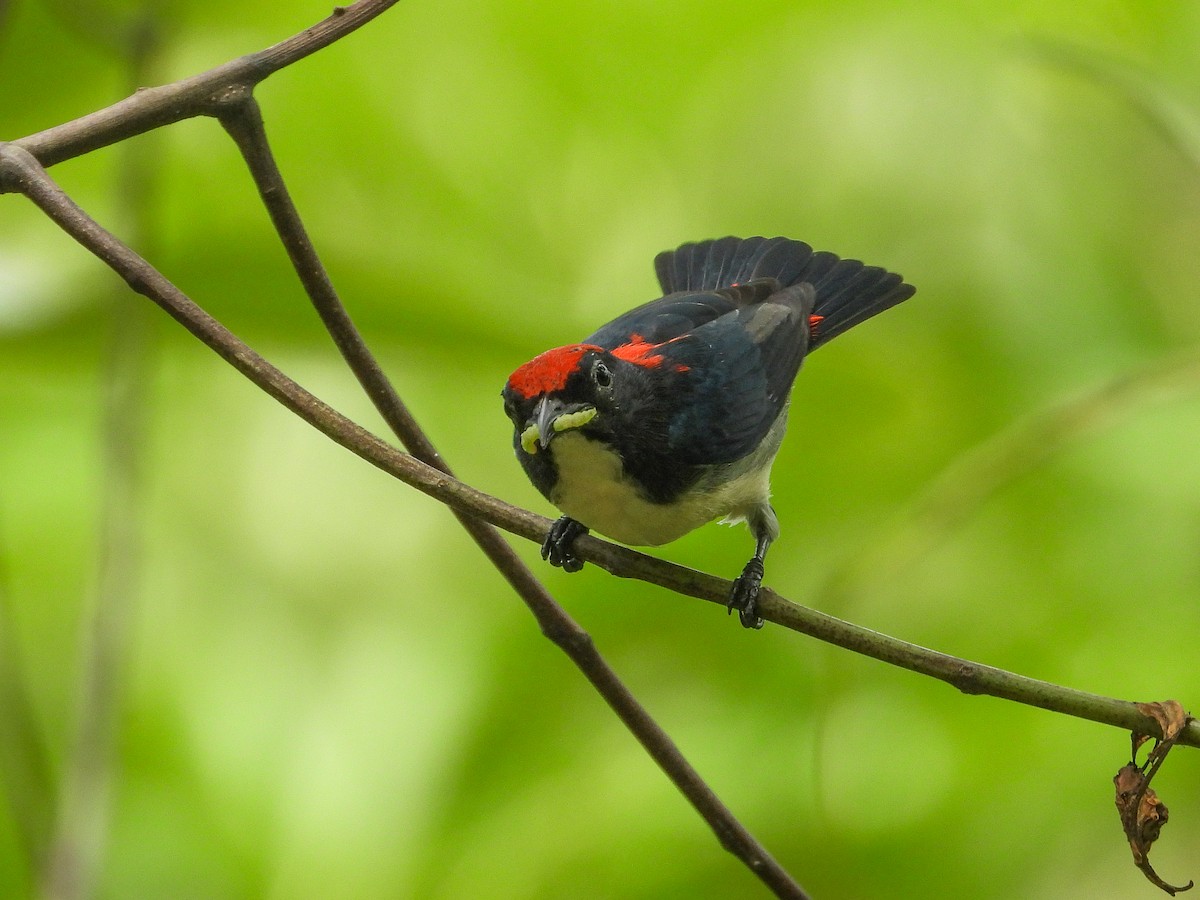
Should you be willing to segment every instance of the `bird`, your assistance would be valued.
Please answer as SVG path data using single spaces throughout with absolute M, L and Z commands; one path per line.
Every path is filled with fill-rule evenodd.
M 549 349 L 512 371 L 501 393 L 505 412 L 512 423 L 514 452 L 532 484 L 563 514 L 549 529 L 540 554 L 553 565 L 574 573 L 584 565 L 573 549 L 574 540 L 592 530 L 630 546 L 660 546 L 717 519 L 729 524 L 746 523 L 755 541 L 754 554 L 734 582 L 727 604 L 746 628 L 762 628 L 758 607 L 767 551 L 781 531 L 771 503 L 770 471 L 786 431 L 792 386 L 805 357 L 843 332 L 912 296 L 916 291 L 900 275 L 787 238 L 731 237 L 683 244 L 655 257 L 655 270 L 663 295 L 620 315 L 579 342 Z

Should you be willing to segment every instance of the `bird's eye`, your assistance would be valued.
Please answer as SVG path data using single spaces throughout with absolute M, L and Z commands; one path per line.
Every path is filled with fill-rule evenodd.
M 592 371 L 592 377 L 597 386 L 601 388 L 609 388 L 612 384 L 612 374 L 606 365 L 601 362 L 597 362 Z

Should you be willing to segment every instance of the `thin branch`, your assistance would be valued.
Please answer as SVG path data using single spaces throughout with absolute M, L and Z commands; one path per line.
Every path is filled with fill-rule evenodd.
M 266 392 L 343 447 L 427 495 L 514 534 L 541 543 L 550 520 L 491 497 L 387 445 L 297 385 L 247 347 L 142 260 L 86 216 L 21 148 L 0 145 L 0 182 L 30 197 L 52 220 L 121 275 L 134 290 L 151 298 L 186 328 Z M 923 648 L 790 602 L 771 589 L 763 589 L 759 613 L 768 620 L 831 644 L 945 681 L 968 694 L 986 694 L 1153 736 L 1162 735 L 1156 722 L 1130 702 L 1074 690 Z M 580 556 L 617 576 L 635 578 L 724 606 L 731 582 L 588 536 L 579 539 L 574 547 Z M 1200 747 L 1200 724 L 1190 724 L 1178 743 Z
M 453 473 L 418 424 L 369 349 L 341 300 L 307 233 L 271 151 L 258 102 L 250 95 L 236 97 L 222 105 L 218 113 L 220 122 L 236 143 L 254 180 L 260 196 L 301 283 L 343 358 L 384 420 L 409 451 L 424 462 L 448 474 Z
M 336 7 L 329 17 L 284 41 L 260 51 L 236 59 L 194 76 L 161 86 L 142 89 L 113 105 L 15 141 L 47 167 L 159 127 L 201 115 L 210 115 L 228 94 L 248 90 L 276 71 L 302 59 L 352 32 L 395 5 L 398 0 L 360 0 L 352 5 Z
M 315 397 L 251 349 L 187 297 L 151 265 L 97 223 L 69 198 L 27 151 L 10 144 L 0 146 L 0 181 L 25 194 L 56 224 L 121 275 L 133 290 L 148 297 L 260 388 L 341 445 L 408 484 L 441 499 L 457 511 L 493 519 L 498 511 L 525 536 L 539 541 L 549 522 L 544 519 L 506 505 L 465 485 L 445 473 L 391 447 Z M 724 847 L 744 862 L 777 896 L 801 900 L 809 896 L 733 816 L 595 650 L 591 638 L 553 601 L 524 565 L 515 568 L 502 559 L 497 564 L 530 605 L 543 631 L 570 656 L 629 728 L 709 824 Z

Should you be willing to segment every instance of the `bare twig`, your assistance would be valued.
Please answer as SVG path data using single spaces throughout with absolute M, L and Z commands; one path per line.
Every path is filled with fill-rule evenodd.
M 250 95 L 239 95 L 221 106 L 217 117 L 239 147 L 274 226 L 304 288 L 343 357 L 384 420 L 414 456 L 448 474 L 453 474 L 415 420 L 367 346 L 336 291 L 309 237 L 272 154 L 257 101 Z
M 236 59 L 194 76 L 165 85 L 143 89 L 108 107 L 15 141 L 47 167 L 162 126 L 212 112 L 229 93 L 247 90 L 275 72 L 325 47 L 362 26 L 394 5 L 399 0 L 360 0 L 352 5 L 335 8 L 331 16 L 300 33 L 271 47 Z
M 117 271 L 136 292 L 146 295 L 262 389 L 343 447 L 422 492 L 512 533 L 540 543 L 550 522 L 545 517 L 511 506 L 395 450 L 301 388 L 252 351 L 149 266 L 86 216 L 21 148 L 0 146 L 0 181 L 32 198 L 60 227 Z M 949 683 L 967 693 L 991 695 L 1141 733 L 1157 735 L 1157 724 L 1129 702 L 1077 691 L 923 648 L 793 603 L 773 591 L 764 589 L 760 611 L 765 619 L 833 644 Z M 588 536 L 580 538 L 574 546 L 581 557 L 618 576 L 635 578 L 724 606 L 731 582 Z M 1192 722 L 1178 743 L 1200 747 L 1200 726 Z

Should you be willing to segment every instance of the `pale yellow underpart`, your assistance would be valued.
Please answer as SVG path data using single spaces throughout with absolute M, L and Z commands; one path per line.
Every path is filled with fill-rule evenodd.
M 557 437 L 551 446 L 559 475 L 551 500 L 562 512 L 604 535 L 627 544 L 645 546 L 655 546 L 667 543 L 719 517 L 732 524 L 751 516 L 769 514 L 769 455 L 765 465 L 751 466 L 723 483 L 714 484 L 706 490 L 688 492 L 670 505 L 652 503 L 642 497 L 634 485 L 625 477 L 621 461 L 615 452 L 603 443 L 591 440 L 578 433 L 568 433 Z

